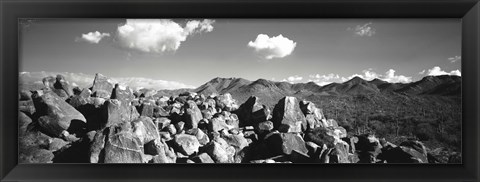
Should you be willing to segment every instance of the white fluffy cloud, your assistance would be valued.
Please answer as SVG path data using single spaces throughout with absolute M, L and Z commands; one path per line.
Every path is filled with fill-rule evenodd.
M 108 33 L 101 33 L 98 31 L 94 31 L 96 32 L 91 32 L 84 34 L 79 38 L 76 39 L 76 41 L 83 41 L 94 44 L 98 44 L 104 37 L 108 37 L 111 35 Z
M 448 60 L 452 63 L 454 63 L 458 61 L 461 61 L 461 56 L 457 56 L 459 55 L 452 57 L 448 58 Z
M 283 81 L 287 81 L 291 83 L 297 82 L 303 80 L 303 77 L 296 75 L 292 76 L 289 76 L 288 78 L 281 80 Z
M 341 79 L 339 75 L 337 74 L 329 73 L 331 74 L 323 75 L 318 74 L 310 75 L 309 76 L 310 79 L 308 80 L 309 82 L 312 81 L 321 86 L 329 84 L 335 82 L 341 82 Z
M 396 70 L 390 69 L 386 72 L 386 74 L 383 78 L 379 78 L 381 79 L 388 82 L 393 83 L 407 83 L 412 81 L 412 77 L 407 77 L 403 75 L 395 75 Z
M 250 47 L 254 48 L 257 53 L 266 59 L 281 58 L 285 57 L 291 54 L 296 46 L 297 43 L 280 34 L 281 35 L 275 36 L 270 38 L 268 35 L 264 34 L 260 34 L 256 37 L 255 41 L 251 41 L 248 43 L 248 47 Z
M 194 86 L 183 84 L 185 83 L 175 82 L 177 81 L 156 80 L 147 78 L 137 77 L 129 77 L 125 78 L 112 78 L 115 82 L 122 83 L 127 85 L 133 88 L 147 88 L 159 90 L 166 89 L 171 89 L 190 88 L 195 88 Z
M 419 73 L 421 74 L 425 74 L 429 76 L 447 75 L 452 75 L 461 76 L 461 72 L 458 70 L 453 70 L 449 72 L 444 71 L 438 66 L 436 66 L 431 69 L 426 70 L 428 71 L 423 70 L 423 71 Z
M 342 77 L 337 74 L 335 74 L 331 73 L 326 75 L 322 75 L 318 74 L 309 76 L 310 80 L 308 81 L 312 81 L 321 86 L 329 84 L 335 82 L 339 83 L 347 81 L 355 77 L 359 77 L 366 80 L 370 81 L 377 78 L 378 79 L 392 83 L 407 83 L 412 81 L 412 77 L 408 77 L 403 75 L 395 75 L 395 70 L 391 69 L 387 70 L 384 75 L 376 73 L 370 69 L 362 70 L 362 74 L 354 74 L 348 77 Z
M 357 25 L 356 27 L 352 28 L 348 28 L 348 30 L 352 30 L 353 31 L 355 35 L 362 36 L 362 37 L 365 36 L 371 37 L 372 36 L 376 33 L 376 29 L 372 27 L 372 24 L 374 24 L 370 22 L 362 25 Z
M 88 88 L 92 86 L 95 76 L 87 74 L 80 73 L 58 72 L 20 72 L 19 77 L 20 82 L 25 83 L 42 83 L 41 81 L 44 77 L 53 76 L 60 74 L 64 76 L 66 80 L 73 84 L 77 85 L 82 88 Z M 114 83 L 120 83 L 129 86 L 134 89 L 139 88 L 146 88 L 159 90 L 164 89 L 194 88 L 194 86 L 189 85 L 174 81 L 157 80 L 146 78 L 136 77 L 118 78 L 112 77 L 110 80 Z
M 348 78 L 350 79 L 354 77 L 354 76 L 358 76 L 366 80 L 372 80 L 376 78 L 378 79 L 392 83 L 407 83 L 412 81 L 412 77 L 408 77 L 403 75 L 395 75 L 396 70 L 390 69 L 384 73 L 386 75 L 378 74 L 370 70 L 363 70 L 363 75 L 353 75 Z
M 180 46 L 182 42 L 186 41 L 187 37 L 197 33 L 208 32 L 213 31 L 213 26 L 214 20 L 204 19 L 206 20 L 200 21 L 196 20 L 188 21 L 184 27 L 174 21 L 167 19 L 127 19 L 125 24 L 120 26 L 117 28 L 118 40 L 120 46 L 127 48 L 144 52 L 149 52 L 159 53 L 169 51 L 176 51 Z

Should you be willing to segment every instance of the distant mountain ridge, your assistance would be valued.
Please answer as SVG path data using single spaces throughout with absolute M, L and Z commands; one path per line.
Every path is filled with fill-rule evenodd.
M 194 92 L 206 94 L 215 93 L 221 94 L 229 92 L 234 92 L 239 89 L 243 91 L 263 89 L 267 88 L 273 91 L 279 91 L 288 94 L 295 93 L 301 91 L 308 91 L 316 93 L 323 92 L 329 93 L 330 95 L 343 94 L 349 94 L 374 93 L 389 91 L 400 93 L 414 94 L 454 95 L 460 93 L 461 83 L 461 77 L 453 75 L 443 75 L 439 76 L 427 76 L 417 82 L 405 83 L 392 83 L 378 79 L 368 81 L 359 77 L 355 77 L 343 83 L 333 83 L 323 86 L 319 86 L 313 82 L 303 83 L 276 82 L 263 79 L 259 79 L 255 81 L 251 81 L 241 78 L 215 78 L 193 90 Z M 440 91 L 444 89 L 449 91 Z M 446 89 L 451 87 L 453 89 Z
M 427 76 L 417 82 L 405 83 L 392 83 L 378 79 L 368 81 L 359 77 L 355 77 L 343 83 L 333 83 L 323 86 L 318 85 L 313 82 L 303 83 L 276 82 L 264 79 L 259 79 L 254 81 L 250 81 L 242 78 L 215 78 L 191 91 L 206 95 L 215 94 L 220 94 L 229 93 L 241 102 L 245 101 L 249 96 L 253 95 L 257 96 L 263 100 L 277 100 L 285 96 L 298 96 L 304 98 L 308 97 L 327 96 L 352 96 L 361 94 L 366 95 L 387 93 L 413 95 L 456 96 L 460 96 L 461 92 L 461 77 L 452 75 L 442 75 L 440 76 Z

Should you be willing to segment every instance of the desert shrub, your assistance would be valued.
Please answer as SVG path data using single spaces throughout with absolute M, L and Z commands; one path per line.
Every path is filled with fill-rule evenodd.
M 429 123 L 418 123 L 414 131 L 414 135 L 421 141 L 427 141 L 435 137 L 435 131 L 434 126 L 433 126 Z

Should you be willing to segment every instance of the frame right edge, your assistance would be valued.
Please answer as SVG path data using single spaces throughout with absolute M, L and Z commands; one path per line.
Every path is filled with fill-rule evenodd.
M 480 172 L 479 164 L 480 160 L 480 149 L 479 140 L 480 126 L 478 122 L 480 122 L 480 114 L 479 110 L 480 100 L 479 94 L 480 90 L 479 74 L 480 68 L 480 2 L 478 2 L 462 17 L 462 74 L 469 76 L 463 78 L 463 87 L 462 92 L 463 98 L 471 98 L 471 100 L 462 103 L 463 111 L 464 111 L 462 133 L 462 153 L 465 155 L 462 157 L 465 171 L 468 176 L 465 176 L 463 180 L 470 180 L 475 181 L 479 180 Z

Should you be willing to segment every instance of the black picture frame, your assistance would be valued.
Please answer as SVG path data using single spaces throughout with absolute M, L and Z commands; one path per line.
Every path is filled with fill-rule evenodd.
M 480 89 L 479 79 L 480 61 L 480 4 L 478 0 L 318 0 L 281 1 L 277 0 L 204 0 L 198 1 L 190 0 L 136 1 L 102 0 L 98 1 L 58 0 L 41 0 L 37 1 L 23 0 L 0 0 L 0 41 L 1 45 L 0 78 L 0 136 L 0 180 L 5 181 L 159 181 L 273 181 L 461 181 L 478 181 L 480 172 L 479 163 L 480 147 L 479 143 Z M 212 165 L 188 164 L 151 165 L 125 164 L 17 164 L 17 140 L 18 51 L 18 18 L 159 18 L 167 18 L 458 18 L 462 19 L 462 70 L 463 144 L 463 163 L 442 165 L 411 165 L 399 164 L 351 165 L 283 164 L 270 165 L 266 164 L 216 164 Z

